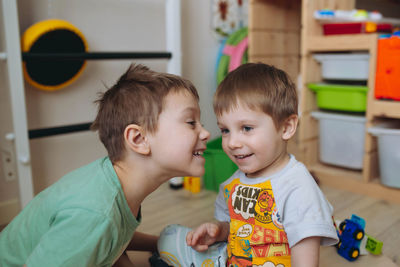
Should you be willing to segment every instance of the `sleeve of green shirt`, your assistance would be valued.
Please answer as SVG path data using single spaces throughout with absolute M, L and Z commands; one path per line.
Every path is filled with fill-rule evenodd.
M 42 236 L 40 241 L 29 256 L 26 263 L 28 267 L 41 266 L 101 266 L 106 265 L 110 266 L 118 252 L 119 248 L 115 247 L 117 243 L 114 239 L 116 238 L 118 229 L 114 223 L 103 215 L 95 212 L 81 209 L 66 209 L 57 213 L 57 214 L 50 223 L 50 229 Z

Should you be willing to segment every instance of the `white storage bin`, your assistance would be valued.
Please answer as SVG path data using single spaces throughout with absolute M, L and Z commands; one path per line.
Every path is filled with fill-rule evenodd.
M 377 136 L 379 161 L 381 183 L 387 186 L 398 188 L 400 188 L 400 122 L 390 122 L 378 125 L 374 127 L 369 128 L 368 131 L 375 136 Z
M 346 115 L 324 112 L 312 112 L 311 116 L 319 120 L 319 158 L 321 162 L 334 165 L 358 170 L 362 169 L 363 163 L 365 132 L 365 124 L 366 120 L 364 116 L 350 115 Z
M 369 72 L 369 54 L 365 53 L 339 54 L 330 54 L 314 54 L 313 56 L 316 60 L 322 64 L 322 76 L 324 79 L 339 80 L 367 80 Z

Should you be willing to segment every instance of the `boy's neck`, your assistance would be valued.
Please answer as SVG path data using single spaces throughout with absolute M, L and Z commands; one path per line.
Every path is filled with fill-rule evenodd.
M 275 160 L 274 162 L 262 171 L 257 172 L 251 174 L 245 173 L 246 177 L 251 178 L 265 177 L 273 175 L 279 172 L 285 168 L 289 162 L 290 160 L 290 156 L 289 154 L 285 149 Z
M 119 161 L 113 164 L 114 169 L 120 182 L 123 192 L 130 208 L 135 217 L 137 217 L 141 203 L 147 196 L 158 188 L 161 184 L 160 180 L 152 171 L 145 167 L 147 164 L 139 161 L 135 162 L 124 160 L 123 161 Z

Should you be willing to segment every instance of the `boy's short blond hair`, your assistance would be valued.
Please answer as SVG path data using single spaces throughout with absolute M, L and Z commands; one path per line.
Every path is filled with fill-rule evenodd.
M 119 79 L 115 85 L 108 89 L 105 93 L 101 94 L 99 99 L 95 101 L 98 105 L 98 113 L 91 127 L 92 130 L 98 130 L 100 140 L 104 145 L 108 152 L 108 156 L 113 163 L 122 159 L 125 152 L 124 139 L 124 132 L 126 127 L 130 124 L 135 124 L 140 126 L 147 132 L 154 133 L 157 129 L 159 115 L 163 110 L 165 97 L 171 92 L 187 92 L 199 102 L 199 97 L 196 89 L 190 81 L 175 75 L 157 72 L 150 70 L 147 66 L 140 65 L 131 65 L 128 69 Z
M 215 94 L 213 103 L 215 114 L 218 116 L 225 112 L 235 109 L 239 104 L 244 105 L 253 110 L 259 110 L 271 116 L 277 129 L 281 127 L 283 122 L 290 116 L 298 114 L 298 101 L 296 87 L 287 74 L 283 71 L 273 66 L 261 63 L 247 63 L 230 72 L 223 81 L 219 85 Z

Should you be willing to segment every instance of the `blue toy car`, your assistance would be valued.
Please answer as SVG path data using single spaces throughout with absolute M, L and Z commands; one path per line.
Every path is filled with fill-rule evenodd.
M 364 219 L 353 214 L 351 219 L 346 219 L 339 225 L 338 234 L 339 238 L 339 242 L 337 245 L 337 250 L 338 254 L 350 261 L 354 261 L 359 257 L 360 253 L 360 243 L 364 236 L 365 221 Z

